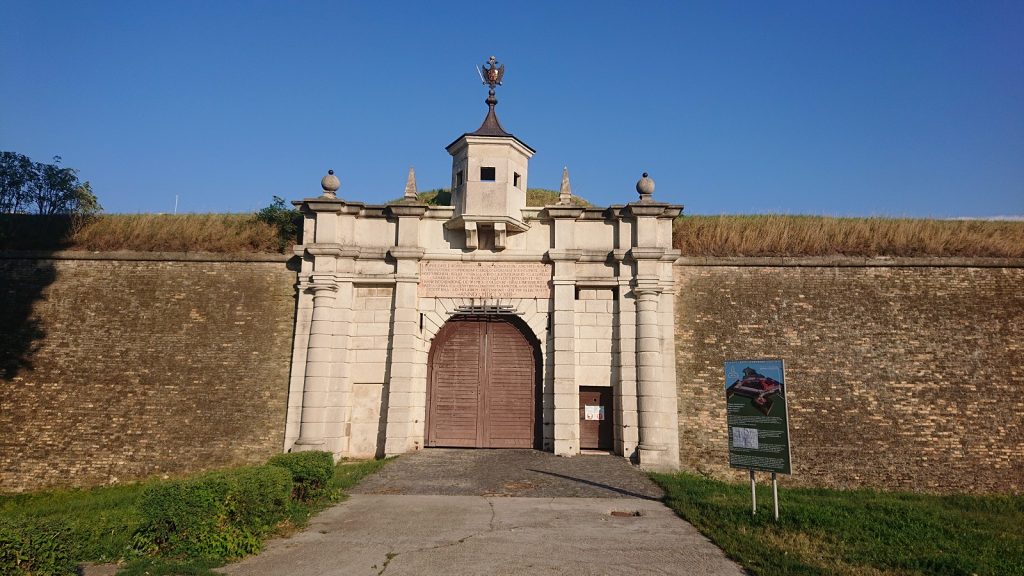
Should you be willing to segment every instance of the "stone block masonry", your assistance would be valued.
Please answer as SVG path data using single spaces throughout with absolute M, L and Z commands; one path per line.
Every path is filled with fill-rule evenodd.
M 0 491 L 103 484 L 262 461 L 281 451 L 295 310 L 295 274 L 280 257 L 249 256 L 260 261 L 231 261 L 234 257 L 179 255 L 73 253 L 42 258 L 0 257 L 0 356 L 3 372 L 0 414 Z
M 784 484 L 846 488 L 867 487 L 934 492 L 1023 492 L 1024 484 L 1024 262 L 894 260 L 890 261 L 748 259 L 680 259 L 675 268 L 678 285 L 676 337 L 682 469 L 740 480 L 741 473 L 728 469 L 723 370 L 725 359 L 781 357 L 785 360 L 794 473 Z
M 937 492 L 1024 492 L 1024 262 L 976 260 L 724 259 L 680 259 L 675 263 L 675 383 L 678 391 L 679 453 L 682 469 L 740 481 L 742 473 L 728 469 L 723 367 L 725 359 L 780 357 L 786 360 L 794 472 L 782 485 L 879 488 Z M 299 429 L 285 433 L 291 367 L 306 358 L 292 359 L 298 277 L 283 257 L 145 254 L 7 254 L 0 260 L 0 491 L 106 484 L 262 461 L 287 447 Z M 350 420 L 350 426 L 325 428 L 322 436 L 329 448 L 343 441 L 353 451 L 369 456 L 381 451 L 388 427 L 414 430 L 392 415 L 386 385 L 396 290 L 392 285 L 360 284 L 336 294 L 352 298 L 352 311 L 331 321 L 347 323 L 345 353 L 333 366 L 352 384 L 324 406 L 325 419 Z M 637 404 L 635 353 L 623 348 L 633 333 L 617 338 L 615 315 L 625 315 L 622 331 L 636 322 L 627 286 L 564 289 L 571 326 L 561 338 L 548 333 L 547 300 L 509 300 L 545 346 L 543 362 L 563 350 L 567 366 L 545 365 L 544 394 L 551 394 L 556 370 L 568 367 L 576 385 L 610 385 L 620 390 L 623 415 Z M 413 333 L 428 339 L 466 299 L 427 298 L 412 316 Z M 426 345 L 412 346 L 422 361 L 406 370 L 410 390 L 423 392 Z M 637 447 L 635 416 L 616 441 L 628 455 Z M 291 377 L 292 412 L 300 410 L 304 389 Z M 543 437 L 549 450 L 558 435 L 546 424 Z M 299 308 L 299 327 L 310 325 L 310 310 Z M 553 403 L 547 402 L 543 419 L 553 423 Z M 672 341 L 661 334 L 665 357 Z M 670 382 L 671 364 L 661 370 Z

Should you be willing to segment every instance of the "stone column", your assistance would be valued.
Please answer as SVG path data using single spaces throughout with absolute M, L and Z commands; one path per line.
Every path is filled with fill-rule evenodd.
M 295 444 L 295 451 L 320 450 L 325 449 L 324 434 L 325 408 L 331 373 L 334 304 L 337 285 L 326 279 L 315 279 L 307 289 L 313 293 L 313 310 L 308 343 L 304 376 L 299 436 Z
M 665 437 L 665 419 L 660 405 L 663 385 L 659 314 L 660 289 L 652 286 L 645 286 L 636 288 L 638 312 L 637 317 L 638 322 L 637 335 L 638 380 L 639 456 L 640 465 L 647 469 L 661 469 L 667 454 L 668 443 Z

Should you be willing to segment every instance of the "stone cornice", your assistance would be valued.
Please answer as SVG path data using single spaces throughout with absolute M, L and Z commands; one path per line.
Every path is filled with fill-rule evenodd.
M 388 253 L 396 259 L 414 259 L 418 260 L 422 258 L 425 253 L 425 249 L 418 247 L 396 247 L 389 248 Z
M 584 207 L 565 205 L 550 205 L 544 207 L 544 211 L 551 219 L 566 219 L 570 218 L 575 219 L 580 217 L 584 212 Z
M 396 217 L 422 217 L 428 209 L 427 204 L 408 203 L 410 204 L 395 203 L 386 205 L 385 212 Z
M 581 258 L 583 251 L 578 249 L 563 249 L 561 250 L 549 250 L 546 254 L 548 259 L 552 261 L 577 261 Z
M 626 205 L 620 214 L 626 217 L 663 217 L 672 207 L 666 203 L 652 202 L 636 202 Z
M 468 215 L 464 214 L 453 218 L 444 223 L 444 228 L 452 230 L 459 230 L 464 229 L 467 223 L 486 224 L 505 223 L 508 233 L 516 233 L 528 231 L 530 226 L 524 222 L 508 216 L 498 215 L 491 216 L 481 215 Z
M 633 260 L 661 260 L 667 251 L 663 248 L 649 247 L 651 248 L 641 247 L 634 247 L 629 249 L 628 254 Z
M 312 244 L 306 244 L 304 247 L 306 253 L 316 256 L 332 256 L 346 258 L 357 258 L 361 252 L 359 248 L 344 245 L 336 243 L 316 243 Z

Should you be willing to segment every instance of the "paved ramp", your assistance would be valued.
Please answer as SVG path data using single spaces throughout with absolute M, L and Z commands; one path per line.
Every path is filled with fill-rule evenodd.
M 272 541 L 262 554 L 221 569 L 232 575 L 346 576 L 453 575 L 716 575 L 741 576 L 745 572 L 692 527 L 659 502 L 660 489 L 626 461 L 613 456 L 581 456 L 565 459 L 534 451 L 428 450 L 398 458 L 358 486 L 349 500 L 318 515 L 307 529 L 291 538 Z
M 427 449 L 415 453 L 404 455 L 361 483 L 352 493 L 364 494 L 450 495 L 541 497 L 647 498 L 661 500 L 663 491 L 643 473 L 623 458 L 607 454 L 590 454 L 567 458 L 535 450 Z

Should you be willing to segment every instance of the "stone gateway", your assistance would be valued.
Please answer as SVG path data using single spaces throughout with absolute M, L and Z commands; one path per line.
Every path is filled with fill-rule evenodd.
M 793 472 L 786 485 L 984 493 L 1022 493 L 1024 477 L 1024 259 L 947 257 L 711 257 L 673 251 L 672 227 L 682 208 L 655 201 L 652 179 L 644 176 L 623 204 L 599 208 L 574 205 L 567 170 L 558 200 L 545 207 L 525 206 L 531 148 L 500 126 L 491 93 L 483 124 L 450 144 L 452 206 L 421 204 L 412 171 L 402 200 L 375 206 L 344 199 L 334 173 L 322 178 L 322 194 L 296 202 L 304 217 L 303 242 L 292 255 L 0 250 L 0 491 L 98 485 L 261 462 L 282 450 L 327 449 L 339 457 L 372 457 L 453 446 L 532 447 L 566 457 L 597 449 L 631 459 L 647 469 L 687 471 L 722 479 L 745 479 L 728 465 L 729 438 L 722 382 L 724 361 L 739 358 L 785 358 Z
M 574 205 L 566 172 L 557 205 L 526 207 L 529 160 L 535 151 L 502 127 L 495 111 L 497 100 L 491 85 L 486 116 L 478 130 L 461 135 L 446 148 L 452 157 L 451 207 L 420 204 L 412 170 L 403 200 L 380 207 L 338 198 L 340 183 L 332 171 L 322 180 L 323 195 L 296 202 L 304 216 L 304 244 L 295 248 L 302 259 L 285 443 L 287 450 L 327 449 L 342 458 L 397 454 L 435 446 L 538 448 L 569 457 L 590 448 L 613 452 L 654 470 L 678 469 L 679 449 L 674 353 L 674 261 L 680 254 L 671 248 L 672 222 L 682 208 L 653 200 L 654 182 L 645 174 L 637 185 L 638 200 L 601 209 Z

